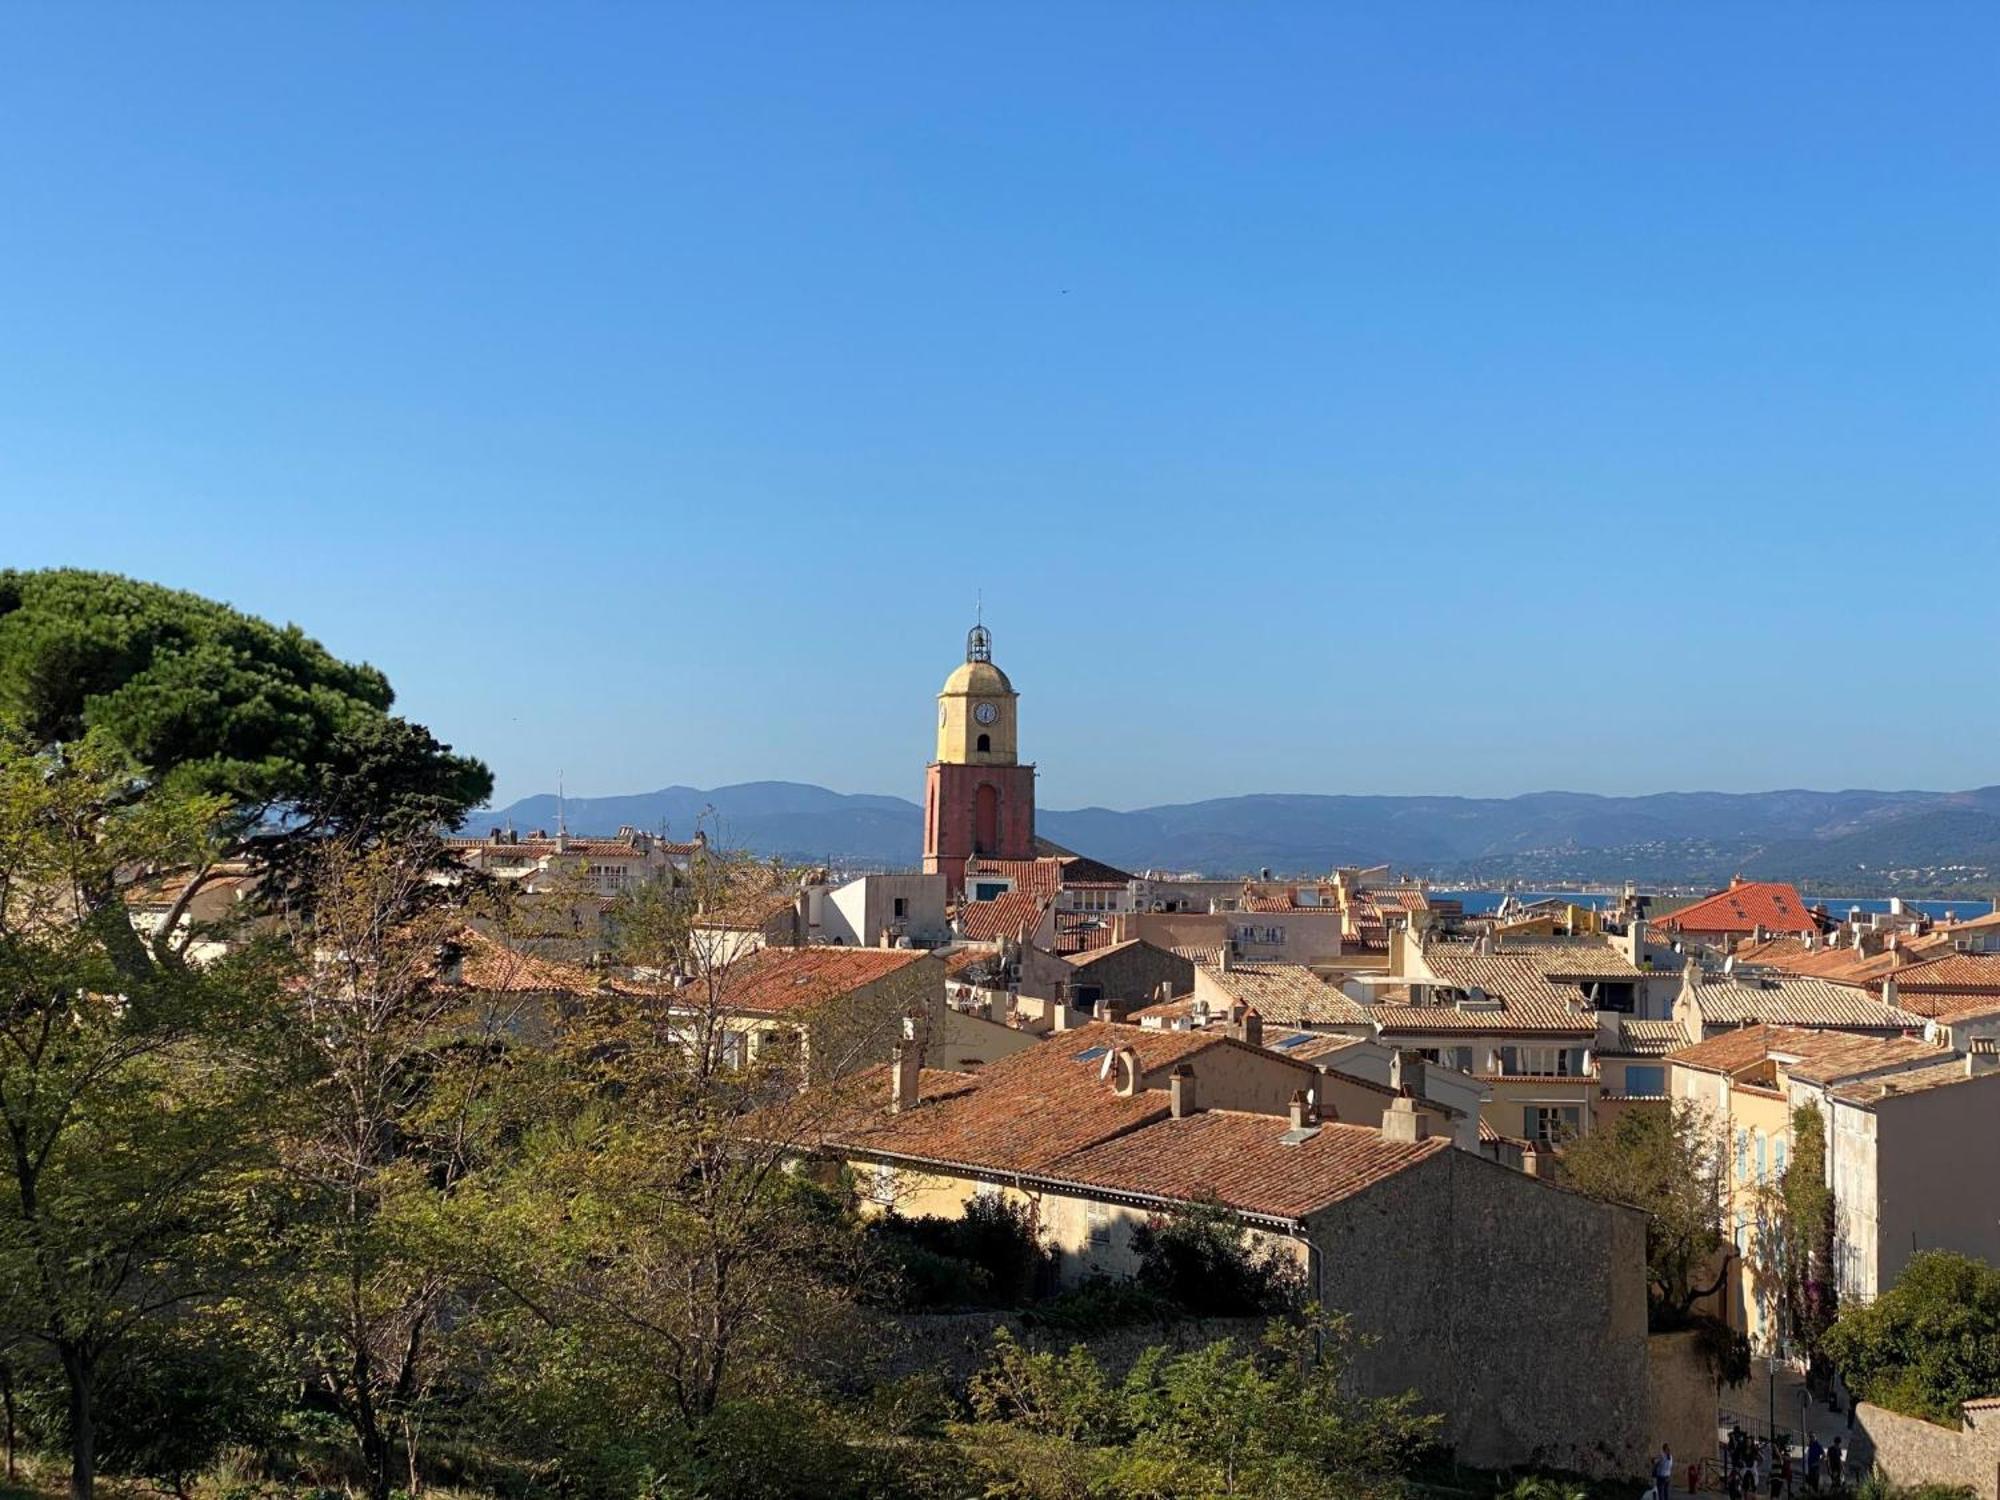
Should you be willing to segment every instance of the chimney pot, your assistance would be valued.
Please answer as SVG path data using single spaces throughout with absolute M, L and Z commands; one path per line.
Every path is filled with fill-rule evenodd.
M 1114 1054 L 1115 1061 L 1114 1070 L 1117 1094 L 1122 1097 L 1134 1097 L 1140 1090 L 1140 1066 L 1137 1051 L 1129 1046 L 1120 1046 Z
M 920 1095 L 921 1049 L 913 1043 L 905 1041 L 893 1045 L 891 1057 L 891 1113 L 899 1113 L 918 1104 Z
M 1289 1102 L 1289 1116 L 1291 1128 L 1302 1129 L 1314 1123 L 1314 1110 L 1305 1090 L 1301 1089 L 1294 1092 Z

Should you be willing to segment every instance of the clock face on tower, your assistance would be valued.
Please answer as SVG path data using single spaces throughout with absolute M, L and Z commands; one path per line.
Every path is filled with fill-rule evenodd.
M 998 711 L 995 705 L 989 702 L 982 702 L 974 709 L 974 717 L 981 725 L 991 725 L 998 716 Z

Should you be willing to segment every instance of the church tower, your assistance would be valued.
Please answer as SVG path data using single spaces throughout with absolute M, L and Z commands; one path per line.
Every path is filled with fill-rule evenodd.
M 1034 858 L 1034 766 L 1018 764 L 1017 694 L 1004 672 L 991 662 L 991 634 L 979 624 L 967 636 L 966 661 L 949 675 L 938 696 L 937 754 L 928 768 L 925 807 L 924 872 L 945 874 L 951 895 L 963 894 L 967 861 L 972 857 L 1018 860 Z

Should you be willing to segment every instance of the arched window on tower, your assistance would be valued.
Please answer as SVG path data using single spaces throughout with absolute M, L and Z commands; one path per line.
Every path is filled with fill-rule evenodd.
M 982 855 L 994 853 L 998 845 L 999 798 L 997 790 L 990 782 L 980 784 L 975 795 L 974 838 L 974 852 Z
M 991 736 L 986 733 L 982 733 L 977 736 L 976 745 L 976 750 L 980 752 L 991 752 Z

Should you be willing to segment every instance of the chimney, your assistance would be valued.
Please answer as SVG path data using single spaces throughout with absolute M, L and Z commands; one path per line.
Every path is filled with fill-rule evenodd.
M 1408 1049 L 1398 1049 L 1391 1059 L 1389 1082 L 1390 1087 L 1401 1093 L 1420 1098 L 1425 1095 L 1425 1079 L 1426 1065 L 1421 1053 Z
M 899 1113 L 918 1104 L 920 1095 L 921 1050 L 915 1043 L 906 1041 L 895 1044 L 891 1056 L 891 1094 L 890 1113 Z
M 1141 1084 L 1139 1059 L 1136 1050 L 1128 1045 L 1119 1047 L 1113 1055 L 1116 1092 L 1121 1097 L 1134 1097 L 1140 1092 Z
M 1382 1133 L 1385 1140 L 1407 1143 L 1422 1142 L 1430 1137 L 1430 1115 L 1418 1108 L 1416 1100 L 1406 1095 L 1395 1099 L 1384 1112 Z
M 1191 1064 L 1183 1062 L 1174 1067 L 1169 1077 L 1170 1113 L 1173 1119 L 1184 1119 L 1198 1110 L 1195 1072 Z
M 1290 1127 L 1295 1130 L 1304 1129 L 1316 1123 L 1314 1108 L 1304 1089 L 1294 1091 L 1289 1102 L 1289 1115 Z
M 1231 940 L 1225 936 L 1223 943 L 1220 949 L 1217 967 L 1219 971 L 1226 974 L 1233 970 L 1233 945 Z
M 1260 1013 L 1253 1008 L 1239 1005 L 1233 1009 L 1228 1035 L 1254 1046 L 1262 1047 L 1262 1023 Z
M 2000 1071 L 2000 1042 L 1992 1038 L 1981 1038 L 1970 1041 L 1964 1066 L 1967 1077 L 1978 1077 Z
M 1881 999 L 1883 1004 L 1888 1007 L 1899 1007 L 1900 996 L 1899 988 L 1893 974 L 1885 976 L 1882 984 Z

